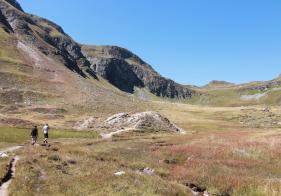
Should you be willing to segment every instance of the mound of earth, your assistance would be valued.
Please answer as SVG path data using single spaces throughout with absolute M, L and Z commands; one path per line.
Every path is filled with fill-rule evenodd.
M 150 111 L 146 112 L 144 112 L 131 114 L 127 113 L 119 113 L 114 115 L 99 123 L 95 120 L 92 119 L 94 118 L 90 118 L 86 120 L 80 124 L 82 129 L 93 128 L 107 130 L 117 130 L 121 129 L 132 130 L 146 130 L 161 131 L 178 132 L 182 132 L 182 130 L 172 123 L 165 117 L 156 112 Z M 93 123 L 97 123 L 96 125 L 91 124 Z

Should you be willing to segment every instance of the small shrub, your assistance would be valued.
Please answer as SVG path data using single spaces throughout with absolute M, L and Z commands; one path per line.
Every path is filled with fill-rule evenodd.
M 128 166 L 133 170 L 137 170 L 141 171 L 148 166 L 144 163 L 140 162 L 133 162 L 133 163 Z
M 61 160 L 59 156 L 60 155 L 52 155 L 48 157 L 48 160 L 59 161 Z
M 178 164 L 180 162 L 179 159 L 175 158 L 168 158 L 170 159 L 166 159 L 165 158 L 164 163 L 169 164 Z

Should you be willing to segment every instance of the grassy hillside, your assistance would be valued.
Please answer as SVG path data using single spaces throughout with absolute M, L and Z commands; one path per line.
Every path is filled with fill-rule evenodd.
M 13 34 L 9 34 L 0 27 L 0 112 L 5 116 L 1 117 L 8 122 L 12 119 L 20 119 L 38 123 L 44 123 L 48 121 L 54 124 L 72 127 L 75 122 L 88 116 L 105 116 L 120 112 L 139 111 L 145 110 L 147 103 L 142 102 L 126 93 L 122 92 L 102 78 L 84 78 L 66 68 L 61 62 L 54 57 L 49 55 L 47 56 L 43 54 L 36 48 L 31 45 L 20 41 Z M 51 109 L 63 109 L 64 113 L 52 113 Z M 37 108 L 45 108 L 45 112 L 34 112 Z M 21 127 L 21 124 L 16 125 Z
M 228 84 L 222 83 L 209 85 L 199 88 L 194 88 L 202 94 L 193 97 L 189 100 L 182 101 L 185 103 L 201 105 L 218 106 L 237 106 L 260 105 L 281 105 L 281 82 L 279 77 L 270 81 L 257 82 L 253 82 L 249 83 L 236 85 L 232 84 Z

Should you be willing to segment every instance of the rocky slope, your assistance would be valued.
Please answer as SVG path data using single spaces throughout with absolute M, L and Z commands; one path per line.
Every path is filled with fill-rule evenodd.
M 20 6 L 15 0 L 0 0 L 0 9 L 1 13 L 5 18 L 8 23 L 12 29 L 17 38 L 26 45 L 30 45 L 34 46 L 44 54 L 56 56 L 62 63 L 70 69 L 84 77 L 87 75 L 80 68 L 89 66 L 89 62 L 86 59 L 81 52 L 81 47 L 66 34 L 64 32 L 61 27 L 45 19 L 29 14 L 25 13 Z M 90 69 L 86 69 L 86 71 L 90 71 Z
M 22 118 L 23 120 L 41 122 L 47 121 L 65 122 L 69 111 L 71 111 L 71 115 L 77 114 L 78 118 L 88 113 L 100 116 L 107 115 L 123 111 L 134 111 L 143 110 L 144 104 L 133 98 L 130 95 L 119 90 L 102 78 L 98 78 L 90 67 L 90 63 L 82 53 L 80 45 L 72 39 L 57 25 L 45 19 L 23 12 L 19 4 L 14 0 L 0 0 L 0 124 L 11 121 L 9 119 L 17 120 L 17 118 Z M 59 114 L 52 114 L 51 112 L 41 113 L 36 112 L 36 108 L 50 109 L 63 108 L 63 112 Z M 68 121 L 75 117 L 72 116 Z
M 120 89 L 127 92 L 132 93 L 135 87 L 143 88 L 147 88 L 149 91 L 158 96 L 172 98 L 179 98 L 184 99 L 192 97 L 196 93 L 189 88 L 179 84 L 169 79 L 165 78 L 160 75 L 148 64 L 141 59 L 136 55 L 126 49 L 115 46 L 95 46 L 83 45 L 82 49 L 85 55 L 91 64 L 91 68 L 99 75 L 107 79 L 114 85 Z
M 194 92 L 188 88 L 174 82 L 161 76 L 149 65 L 132 53 L 125 49 L 117 47 L 107 46 L 102 47 L 96 46 L 83 46 L 83 53 L 80 45 L 74 41 L 71 37 L 66 34 L 61 27 L 48 20 L 29 14 L 25 13 L 16 0 L 0 0 L 0 18 L 6 29 L 12 31 L 18 39 L 21 48 L 34 47 L 42 53 L 55 59 L 60 62 L 72 71 L 77 73 L 84 78 L 89 77 L 96 78 L 95 73 L 109 81 L 112 84 L 121 90 L 129 93 L 133 93 L 134 87 L 147 88 L 149 91 L 158 96 L 173 98 L 190 98 Z
M 1 28 L 7 32 L 7 33 L 12 32 L 12 27 L 10 25 L 7 21 L 5 17 L 2 13 L 1 11 L 0 13 L 0 24 Z
M 255 82 L 247 84 L 235 85 L 219 82 L 214 82 L 206 88 L 201 88 L 179 84 L 158 74 L 152 67 L 130 51 L 116 46 L 98 46 L 82 45 L 76 42 L 64 32 L 61 27 L 48 20 L 24 12 L 16 0 L 0 0 L 0 110 L 8 104 L 23 104 L 27 105 L 44 104 L 80 105 L 90 108 L 94 108 L 106 113 L 104 110 L 116 113 L 122 111 L 128 111 L 136 106 L 135 100 L 129 93 L 133 93 L 136 89 L 143 89 L 142 93 L 145 98 L 147 91 L 160 97 L 179 98 L 188 103 L 208 105 L 227 106 L 236 106 L 258 104 L 281 104 L 280 89 L 281 85 L 280 78 L 264 82 Z M 254 94 L 262 94 L 259 99 L 242 99 L 248 97 Z

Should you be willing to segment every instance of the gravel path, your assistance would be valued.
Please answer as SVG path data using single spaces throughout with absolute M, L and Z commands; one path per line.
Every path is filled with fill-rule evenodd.
M 101 134 L 102 139 L 108 139 L 112 138 L 113 135 L 122 134 L 120 133 L 126 132 L 132 130 L 131 128 L 125 128 L 127 129 L 123 129 L 116 131 L 105 134 Z

